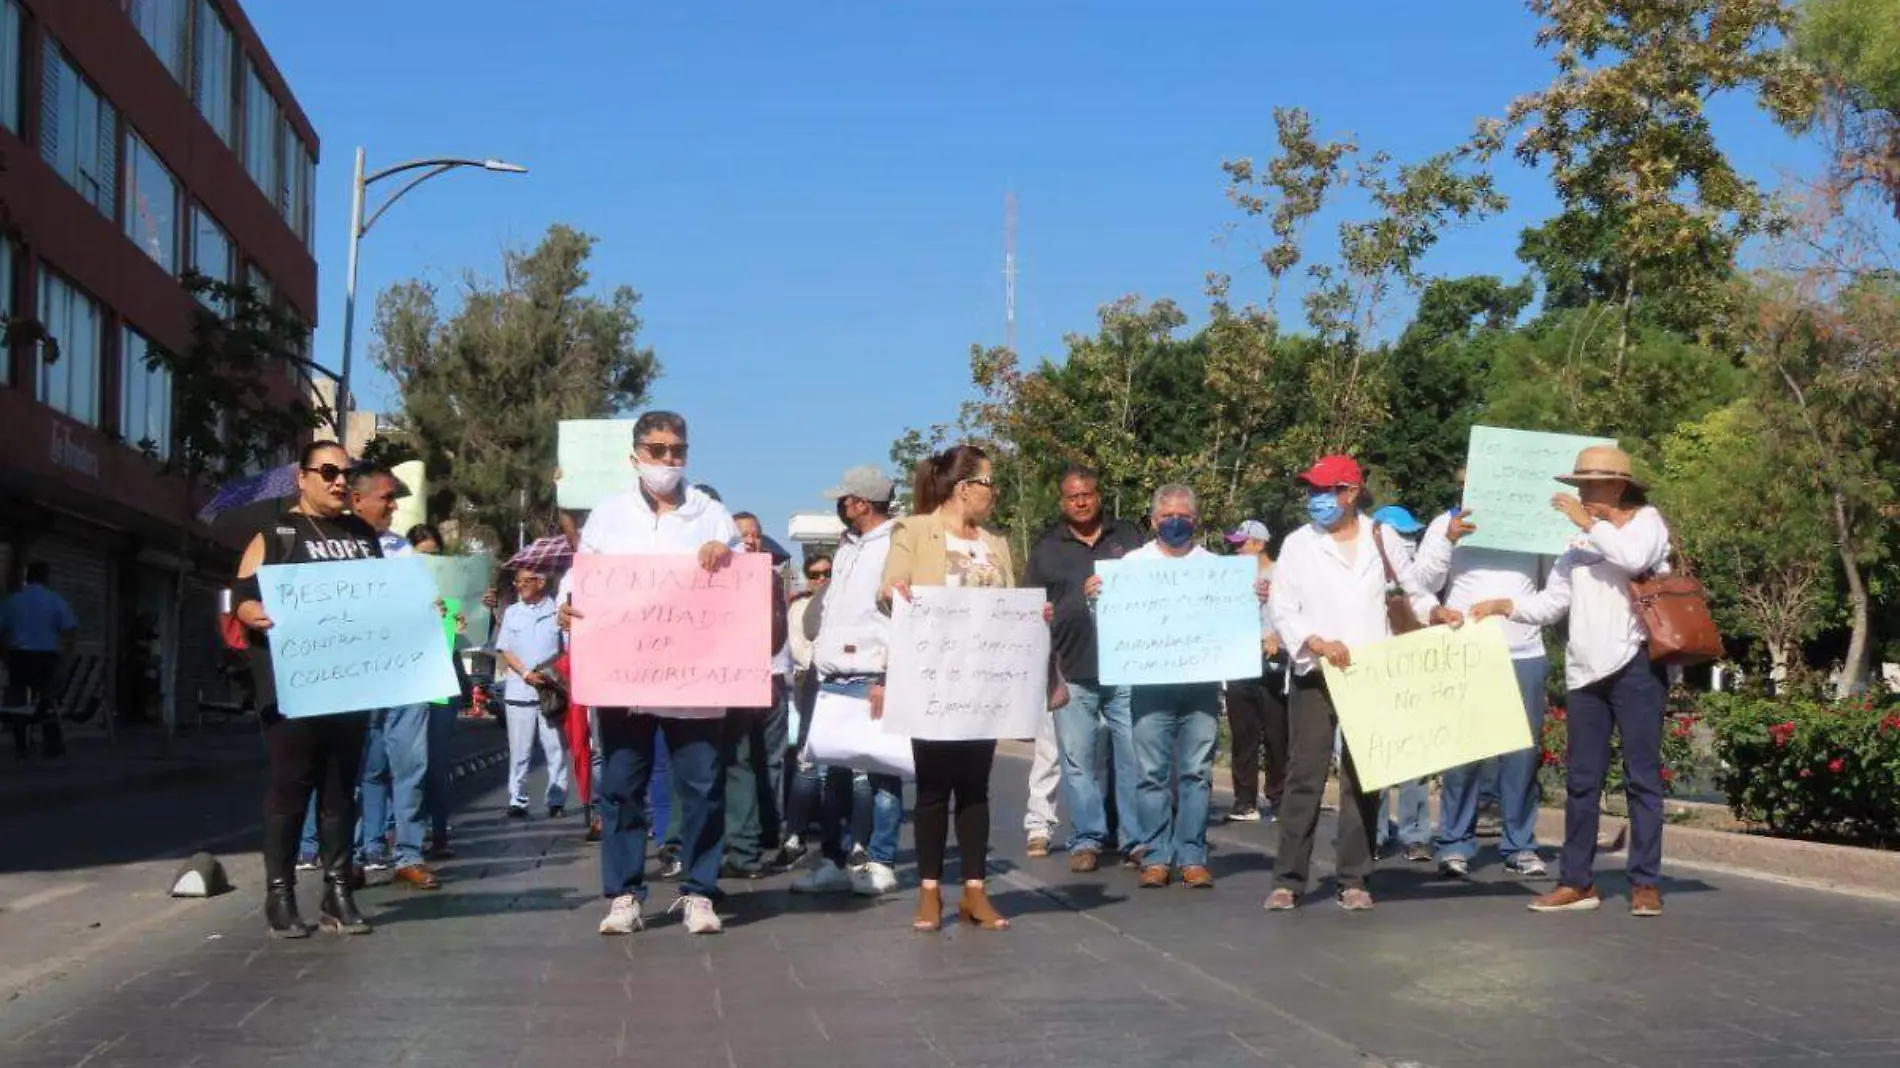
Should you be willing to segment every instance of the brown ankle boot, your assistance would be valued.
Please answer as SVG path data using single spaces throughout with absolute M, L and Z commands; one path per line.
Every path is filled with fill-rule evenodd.
M 933 932 L 940 929 L 942 918 L 942 900 L 940 887 L 920 887 L 917 909 L 913 923 L 914 930 L 921 932 Z
M 959 905 L 959 915 L 964 921 L 987 930 L 1007 930 L 1011 923 L 998 912 L 988 898 L 984 887 L 967 885 L 963 889 Z

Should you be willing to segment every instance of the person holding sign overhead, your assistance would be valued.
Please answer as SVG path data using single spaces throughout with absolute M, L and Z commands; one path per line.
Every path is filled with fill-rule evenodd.
M 720 761 L 724 708 L 596 708 L 602 762 L 598 785 L 603 826 L 600 857 L 603 893 L 611 904 L 598 929 L 602 935 L 626 935 L 642 930 L 649 820 L 647 796 L 658 740 L 663 736 L 681 811 L 684 874 L 675 908 L 681 911 L 689 934 L 713 934 L 723 930 L 714 905 L 723 857 L 725 784 Z M 633 462 L 639 479 L 636 488 L 600 498 L 582 529 L 576 553 L 622 555 L 695 554 L 705 571 L 717 572 L 731 563 L 737 529 L 725 506 L 684 480 L 688 451 L 686 420 L 676 413 L 656 410 L 643 413 L 633 425 Z M 563 629 L 582 615 L 568 604 L 573 575 L 564 582 L 559 617 Z
M 1474 512 L 1456 509 L 1434 518 L 1427 528 L 1413 565 L 1421 587 L 1441 591 L 1445 609 L 1459 617 L 1486 600 L 1527 598 L 1537 592 L 1540 560 L 1536 554 L 1471 547 L 1461 542 L 1477 529 Z M 1510 873 L 1530 878 L 1544 878 L 1548 870 L 1537 850 L 1536 825 L 1540 794 L 1537 778 L 1541 746 L 1495 757 L 1503 822 L 1500 852 Z M 1467 877 L 1477 850 L 1482 763 L 1447 770 L 1441 774 L 1441 804 L 1435 854 L 1441 874 L 1455 878 Z M 1540 627 L 1508 621 L 1503 626 L 1532 739 L 1540 739 L 1548 699 L 1545 690 L 1549 667 Z
M 1007 541 L 981 526 L 998 500 L 990 461 L 982 448 L 962 443 L 919 462 L 913 480 L 913 517 L 899 521 L 893 533 L 881 585 L 881 602 L 908 597 L 913 586 L 1008 587 L 1015 585 L 1015 573 Z M 916 773 L 915 830 L 920 889 L 913 928 L 921 932 L 938 931 L 942 921 L 941 881 L 949 833 L 951 797 L 955 796 L 957 833 L 963 889 L 957 912 L 964 921 L 991 930 L 1008 929 L 1009 923 L 986 896 L 985 881 L 989 835 L 989 785 L 997 740 L 939 741 L 916 739 L 912 741 Z M 873 685 L 869 692 L 874 709 L 882 709 L 883 685 Z
M 278 710 L 278 691 L 267 633 L 274 623 L 266 612 L 258 573 L 263 566 L 290 563 L 381 559 L 377 533 L 360 518 L 346 513 L 349 458 L 343 447 L 332 441 L 317 441 L 303 447 L 298 457 L 297 502 L 285 513 L 268 521 L 251 539 L 240 560 L 233 589 L 235 617 L 248 629 L 249 654 L 260 704 L 259 715 L 269 757 L 269 777 L 264 803 L 263 856 L 266 873 L 266 922 L 273 937 L 302 938 L 310 934 L 295 901 L 295 864 L 305 810 L 314 790 L 319 810 L 318 839 L 325 889 L 320 906 L 320 927 L 333 933 L 358 934 L 371 930 L 355 905 L 351 890 L 357 780 L 362 763 L 369 718 L 367 711 L 287 719 Z
M 1268 910 L 1293 910 L 1308 886 L 1314 838 L 1338 720 L 1320 667 L 1322 660 L 1342 669 L 1352 664 L 1352 648 L 1394 636 L 1394 615 L 1409 614 L 1409 625 L 1428 618 L 1445 619 L 1434 598 L 1412 580 L 1404 546 L 1397 533 L 1361 513 L 1366 499 L 1361 467 L 1349 456 L 1335 455 L 1322 458 L 1298 477 L 1306 491 L 1309 522 L 1288 534 L 1283 546 L 1269 603 L 1269 614 L 1292 660 L 1294 675 L 1289 703 L 1289 762 L 1275 870 L 1276 887 L 1265 903 Z M 1374 903 L 1366 884 L 1372 868 L 1377 796 L 1361 792 L 1350 745 L 1341 744 L 1337 851 L 1338 904 L 1350 911 L 1370 910 Z
M 1667 571 L 1671 535 L 1659 511 L 1646 505 L 1645 488 L 1633 479 L 1629 455 L 1614 445 L 1584 448 L 1572 473 L 1556 479 L 1579 490 L 1580 496 L 1557 493 L 1552 505 L 1580 531 L 1552 569 L 1541 592 L 1516 598 L 1487 600 L 1472 608 L 1473 619 L 1499 615 L 1524 626 L 1546 626 L 1568 619 L 1566 657 L 1569 745 L 1566 773 L 1565 839 L 1558 888 L 1529 904 L 1534 912 L 1594 911 L 1602 904 L 1593 877 L 1602 791 L 1610 757 L 1612 727 L 1621 738 L 1631 832 L 1627 863 L 1633 916 L 1660 916 L 1663 904 L 1659 888 L 1663 818 L 1661 770 L 1662 731 L 1668 686 L 1665 667 L 1650 658 L 1647 633 L 1632 600 L 1631 579 Z
M 1134 685 L 1131 689 L 1132 745 L 1137 764 L 1136 804 L 1141 840 L 1130 852 L 1140 856 L 1139 885 L 1143 888 L 1165 888 L 1177 867 L 1184 887 L 1210 889 L 1215 881 L 1207 865 L 1206 833 L 1211 809 L 1212 763 L 1218 735 L 1220 682 Z M 1125 556 L 1127 561 L 1174 561 L 1211 556 L 1195 539 L 1199 515 L 1193 489 L 1178 483 L 1157 488 L 1152 501 L 1151 520 L 1157 538 Z M 1091 598 L 1100 594 L 1104 580 L 1097 574 L 1082 587 Z

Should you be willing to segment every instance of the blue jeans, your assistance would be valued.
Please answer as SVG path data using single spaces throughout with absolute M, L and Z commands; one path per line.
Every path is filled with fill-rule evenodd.
M 1211 804 L 1212 765 L 1218 732 L 1219 690 L 1217 684 L 1147 685 L 1132 687 L 1132 746 L 1138 767 L 1137 804 L 1144 865 L 1191 866 L 1207 863 L 1206 834 Z
M 668 743 L 662 734 L 655 740 L 650 784 L 647 795 L 651 818 L 651 836 L 661 841 L 663 845 L 679 845 L 680 839 L 676 819 L 677 813 L 672 801 L 674 794 Z M 599 784 L 604 781 L 605 744 L 596 747 L 602 763 L 594 778 L 596 799 L 600 799 L 604 790 Z M 596 710 L 597 724 L 599 714 Z
M 397 868 L 422 862 L 424 788 L 429 766 L 428 735 L 430 708 L 425 703 L 380 710 L 372 713 L 361 784 L 362 809 L 358 830 L 358 853 L 367 860 L 387 854 Z M 384 831 L 394 826 L 394 851 L 384 849 Z
M 1131 688 L 1111 687 L 1092 682 L 1069 681 L 1070 702 L 1054 711 L 1054 720 L 1060 752 L 1060 764 L 1073 830 L 1068 843 L 1069 852 L 1101 852 L 1107 845 L 1108 832 L 1104 793 L 1097 774 L 1100 734 L 1107 729 L 1122 849 L 1143 841 L 1136 798 L 1139 773 L 1132 745 Z
M 1374 826 L 1384 839 L 1396 838 L 1403 845 L 1425 845 L 1433 841 L 1429 813 L 1429 785 L 1427 780 L 1421 779 L 1406 782 L 1398 786 L 1398 806 L 1395 818 L 1389 811 L 1391 788 L 1380 791 L 1380 802 Z
M 600 793 L 603 836 L 600 852 L 603 896 L 613 898 L 627 894 L 646 900 L 645 870 L 649 840 L 650 812 L 648 800 L 659 744 L 666 744 L 672 780 L 679 786 L 684 869 L 681 894 L 717 897 L 717 879 L 723 859 L 725 780 L 720 760 L 724 718 L 695 719 L 669 718 L 619 709 L 602 709 L 597 712 L 604 756 Z
M 856 771 L 851 773 L 851 838 L 854 843 L 863 845 L 871 861 L 889 866 L 894 863 L 902 820 L 903 806 L 902 779 L 894 776 Z
M 452 807 L 452 792 L 451 787 L 453 734 L 458 715 L 457 702 L 429 705 L 427 733 L 427 770 L 425 782 L 425 807 L 429 815 L 433 840 L 440 847 L 449 839 L 449 814 Z
M 1656 886 L 1660 876 L 1663 817 L 1661 769 L 1662 726 L 1666 708 L 1667 686 L 1665 669 L 1651 661 L 1646 647 L 1639 649 L 1631 662 L 1606 678 L 1568 694 L 1565 838 L 1560 879 L 1561 885 L 1581 889 L 1590 887 L 1599 827 L 1600 801 L 1610 761 L 1612 726 L 1621 740 L 1630 830 L 1627 870 L 1630 883 L 1635 887 Z
M 1548 660 L 1542 656 L 1512 661 L 1532 740 L 1531 748 L 1443 772 L 1441 783 L 1441 807 L 1436 853 L 1439 860 L 1456 857 L 1469 861 L 1478 853 L 1476 826 L 1487 766 L 1494 766 L 1504 820 L 1500 852 L 1506 858 L 1537 849 L 1535 833 L 1539 798 L 1537 774 L 1542 752 L 1541 737 L 1547 702 L 1545 686 L 1549 670 Z

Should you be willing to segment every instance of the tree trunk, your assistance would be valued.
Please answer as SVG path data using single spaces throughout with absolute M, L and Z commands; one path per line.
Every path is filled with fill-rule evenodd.
M 1615 364 L 1614 380 L 1620 382 L 1628 349 L 1631 315 L 1636 291 L 1633 271 L 1625 283 L 1624 298 L 1620 314 L 1619 331 Z
M 1871 616 L 1869 595 L 1853 547 L 1844 495 L 1836 490 L 1831 494 L 1833 518 L 1836 530 L 1836 544 L 1848 586 L 1852 619 L 1850 640 L 1837 691 L 1842 695 L 1857 693 L 1865 688 L 1868 672 Z

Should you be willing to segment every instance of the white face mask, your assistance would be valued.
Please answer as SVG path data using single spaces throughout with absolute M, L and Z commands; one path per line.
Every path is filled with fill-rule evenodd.
M 684 468 L 644 462 L 635 462 L 641 484 L 651 494 L 658 497 L 669 497 L 675 493 L 684 476 Z

